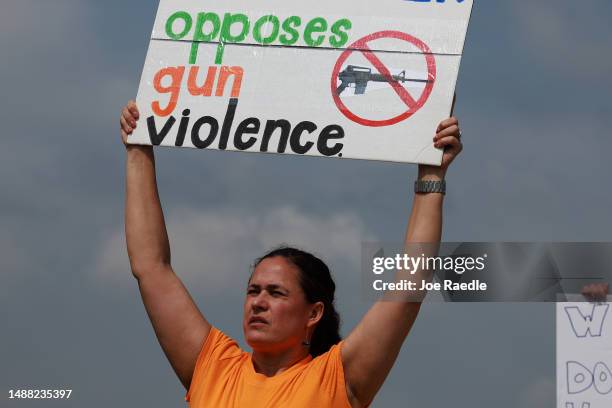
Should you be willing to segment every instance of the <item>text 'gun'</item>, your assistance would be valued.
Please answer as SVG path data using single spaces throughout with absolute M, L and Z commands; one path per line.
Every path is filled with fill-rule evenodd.
M 355 87 L 355 95 L 360 95 L 365 94 L 367 86 L 370 81 L 375 82 L 390 82 L 383 74 L 372 74 L 372 68 L 349 65 L 337 76 L 341 83 L 337 90 L 337 95 L 341 95 L 348 87 Z M 392 75 L 391 77 L 393 81 L 404 83 L 405 82 L 430 83 L 434 80 L 420 79 L 411 79 L 405 77 L 405 71 L 403 71 L 398 75 Z

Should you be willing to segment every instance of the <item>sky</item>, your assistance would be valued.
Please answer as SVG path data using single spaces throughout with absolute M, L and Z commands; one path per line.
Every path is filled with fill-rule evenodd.
M 0 406 L 38 407 L 37 402 L 7 400 L 8 390 L 27 388 L 73 388 L 71 400 L 44 402 L 51 407 L 145 406 L 154 408 L 184 406 L 184 392 L 159 348 L 130 273 L 123 235 L 123 216 L 125 152 L 118 133 L 119 111 L 136 93 L 158 2 L 73 0 L 3 0 L 0 16 L 0 83 L 3 98 L 0 116 L 3 132 L 0 165 Z M 479 2 L 475 4 L 458 83 L 457 115 L 461 121 L 465 150 L 449 170 L 445 208 L 444 241 L 611 241 L 610 138 L 612 56 L 610 52 L 612 3 L 604 1 L 543 0 L 536 2 Z M 371 305 L 359 297 L 360 250 L 362 241 L 401 241 L 411 203 L 416 166 L 384 163 L 177 149 L 157 149 L 158 181 L 173 250 L 173 266 L 210 322 L 242 342 L 240 322 L 244 287 L 252 261 L 274 245 L 287 241 L 313 251 L 329 262 L 338 286 L 338 306 L 346 335 Z M 555 345 L 554 304 L 480 304 L 432 303 L 425 306 L 374 406 L 535 408 L 555 406 Z

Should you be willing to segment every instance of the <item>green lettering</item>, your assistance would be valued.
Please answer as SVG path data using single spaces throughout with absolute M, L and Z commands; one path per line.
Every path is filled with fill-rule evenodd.
M 342 19 L 337 21 L 332 25 L 331 30 L 334 36 L 330 36 L 329 41 L 331 46 L 337 48 L 344 46 L 349 40 L 348 32 L 352 27 L 352 22 L 347 19 Z
M 328 24 L 326 20 L 321 17 L 317 17 L 310 21 L 305 28 L 304 37 L 306 44 L 312 47 L 317 47 L 323 44 L 325 40 L 325 35 L 316 35 L 314 39 L 312 35 L 315 33 L 322 33 L 327 30 Z
M 167 21 L 165 27 L 166 33 L 169 38 L 175 40 L 179 40 L 185 37 L 191 29 L 193 23 L 191 17 L 188 12 L 182 11 L 178 11 L 170 16 Z M 173 28 L 175 22 L 181 18 L 184 22 L 185 26 L 182 32 L 178 34 L 174 33 Z
M 268 15 L 260 18 L 255 24 L 253 30 L 253 38 L 258 42 L 262 44 L 267 45 L 273 43 L 277 39 L 280 27 L 280 22 L 277 16 L 272 15 Z M 273 26 L 271 34 L 267 37 L 263 38 L 261 30 L 265 24 L 269 23 Z
M 224 16 L 223 22 L 221 30 L 220 40 L 221 42 L 238 43 L 244 41 L 247 36 L 249 32 L 250 27 L 250 23 L 248 17 L 244 14 L 236 14 L 226 13 Z M 232 35 L 232 29 L 234 24 L 241 24 L 241 31 L 236 35 Z
M 220 40 L 218 45 L 215 59 L 215 63 L 220 65 L 222 63 L 225 45 L 226 42 L 237 43 L 244 41 L 248 34 L 250 27 L 250 23 L 248 17 L 244 14 L 236 14 L 226 13 L 224 16 L 223 23 L 221 29 Z M 239 34 L 235 35 L 232 35 L 232 26 L 236 23 L 242 24 L 242 28 Z
M 300 33 L 295 29 L 301 25 L 301 18 L 297 16 L 292 16 L 284 21 L 282 27 L 286 34 L 282 34 L 279 39 L 280 43 L 284 45 L 292 45 L 296 43 L 299 39 Z
M 199 12 L 195 21 L 187 11 L 177 11 L 168 18 L 165 25 L 166 35 L 173 40 L 180 40 L 186 37 L 194 26 L 189 64 L 196 64 L 199 50 L 199 43 L 204 42 L 218 42 L 215 58 L 215 64 L 222 64 L 225 45 L 227 43 L 241 43 L 245 41 L 252 29 L 252 36 L 255 42 L 265 45 L 271 44 L 277 41 L 282 45 L 289 46 L 296 44 L 300 39 L 300 29 L 303 20 L 298 16 L 290 16 L 281 23 L 278 17 L 272 14 L 260 17 L 252 26 L 248 15 L 241 13 L 224 13 L 222 22 L 218 14 L 211 12 Z M 335 48 L 339 48 L 347 44 L 352 26 L 351 20 L 344 18 L 337 21 L 330 27 L 327 20 L 322 17 L 315 17 L 305 25 L 303 33 L 305 44 L 311 47 L 321 47 L 327 39 L 330 45 Z M 331 31 L 327 37 L 328 28 Z M 283 33 L 279 35 L 281 28 Z M 182 31 L 175 33 L 177 29 Z
M 215 13 L 199 13 L 198 16 L 194 33 L 192 46 L 189 63 L 196 64 L 199 42 L 211 42 L 216 39 L 219 34 L 221 27 L 220 17 Z M 216 61 L 217 65 L 221 63 L 223 52 L 223 47 L 219 47 L 217 51 Z M 207 22 L 212 25 L 212 29 L 208 33 L 204 33 L 204 28 Z

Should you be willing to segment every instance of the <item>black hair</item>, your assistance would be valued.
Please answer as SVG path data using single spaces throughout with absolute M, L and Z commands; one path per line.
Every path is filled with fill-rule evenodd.
M 282 246 L 273 250 L 256 260 L 255 267 L 267 258 L 282 257 L 296 266 L 299 271 L 299 283 L 305 295 L 307 301 L 312 304 L 321 301 L 324 305 L 323 316 L 315 328 L 310 344 L 310 354 L 315 357 L 326 352 L 342 339 L 339 333 L 340 323 L 340 317 L 334 306 L 335 290 L 335 284 L 328 267 L 323 261 L 312 254 L 290 246 Z

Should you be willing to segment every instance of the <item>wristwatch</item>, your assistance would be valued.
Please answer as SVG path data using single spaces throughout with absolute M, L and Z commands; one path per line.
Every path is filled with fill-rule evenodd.
M 444 195 L 446 194 L 446 184 L 445 180 L 440 181 L 427 180 L 423 181 L 415 181 L 415 193 L 440 193 Z

